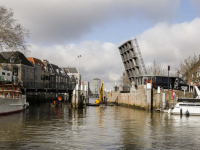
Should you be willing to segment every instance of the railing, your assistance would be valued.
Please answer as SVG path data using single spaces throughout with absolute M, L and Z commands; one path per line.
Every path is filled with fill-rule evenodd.
M 22 95 L 14 96 L 16 95 L 11 95 L 7 94 L 9 95 L 0 95 L 0 98 L 7 98 L 20 99 L 22 98 Z
M 40 83 L 34 82 L 36 83 L 32 82 L 23 82 L 22 85 L 24 88 L 29 89 L 33 88 L 42 89 L 49 88 L 53 89 L 57 89 L 66 90 L 64 89 L 69 90 L 73 90 L 75 88 L 75 84 L 73 83 L 66 83 L 68 84 L 64 83 Z

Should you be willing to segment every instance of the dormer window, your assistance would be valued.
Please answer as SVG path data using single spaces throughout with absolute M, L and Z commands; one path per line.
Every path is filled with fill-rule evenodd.
M 56 72 L 59 73 L 59 69 L 56 69 Z
M 51 67 L 50 70 L 52 74 L 53 72 L 52 68 Z
M 11 55 L 10 62 L 11 63 L 15 63 L 16 58 L 12 56 Z

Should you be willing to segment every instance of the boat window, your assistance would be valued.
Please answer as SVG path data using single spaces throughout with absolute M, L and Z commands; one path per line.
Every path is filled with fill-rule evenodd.
M 200 106 L 200 105 L 196 105 L 196 106 Z
M 179 106 L 188 106 L 185 104 L 179 104 Z
M 195 106 L 195 104 L 188 104 L 188 106 Z
M 179 104 L 179 106 L 197 106 L 194 104 Z M 200 105 L 199 104 L 199 106 L 200 106 Z

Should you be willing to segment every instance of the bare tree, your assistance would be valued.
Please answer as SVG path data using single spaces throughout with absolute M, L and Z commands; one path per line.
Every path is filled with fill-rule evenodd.
M 177 69 L 180 73 L 182 76 L 182 77 L 187 83 L 192 81 L 192 74 L 194 78 L 195 76 L 196 78 L 196 72 L 198 65 L 197 63 L 199 59 L 198 58 L 195 54 L 193 56 L 189 56 L 189 57 L 183 60 L 181 60 L 180 65 L 180 69 Z
M 26 46 L 25 38 L 28 37 L 29 37 L 29 30 L 25 28 L 14 19 L 13 20 L 13 16 L 14 14 L 12 9 L 8 9 L 3 6 L 0 6 L 0 50 L 10 50 L 8 51 L 18 50 L 24 53 L 28 51 L 27 47 L 29 46 L 27 44 Z
M 124 86 L 130 86 L 130 82 L 128 76 L 126 72 L 125 73 L 124 71 L 123 76 L 120 77 L 120 83 Z
M 157 65 L 155 59 L 153 65 L 147 66 L 147 69 L 148 75 L 166 75 L 167 71 L 167 67 L 166 69 L 162 67 L 164 66 L 160 65 Z

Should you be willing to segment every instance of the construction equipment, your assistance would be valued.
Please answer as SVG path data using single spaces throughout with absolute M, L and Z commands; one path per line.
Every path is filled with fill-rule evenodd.
M 103 81 L 99 92 L 99 99 L 96 99 L 95 103 L 98 104 L 102 103 L 103 101 L 104 103 L 104 83 Z
M 147 75 L 147 72 L 144 62 L 140 49 L 136 38 L 132 41 L 134 41 L 137 51 L 139 59 L 141 65 L 142 71 L 143 69 L 143 74 L 146 75 Z

